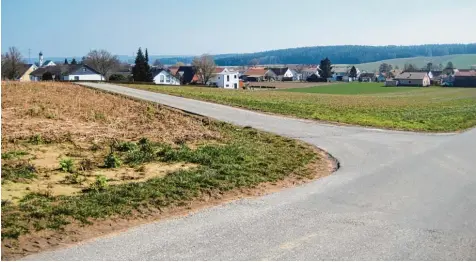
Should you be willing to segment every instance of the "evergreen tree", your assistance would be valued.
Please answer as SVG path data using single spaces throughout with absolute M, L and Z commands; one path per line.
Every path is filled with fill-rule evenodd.
M 150 82 L 153 80 L 152 77 L 152 73 L 150 69 L 150 67 L 147 61 L 148 57 L 148 53 L 146 48 L 146 53 L 145 57 L 142 51 L 139 47 L 135 61 L 135 64 L 132 70 L 133 79 L 134 81 L 143 82 Z
M 134 68 L 133 66 L 132 70 L 133 80 L 136 81 L 144 81 L 145 77 L 145 70 L 144 66 L 145 62 L 145 58 L 142 52 L 141 48 L 139 48 L 136 56 Z
M 65 58 L 64 63 L 66 66 L 68 63 L 68 62 L 67 58 Z
M 145 63 L 146 73 L 146 77 L 144 81 L 147 82 L 152 82 L 153 80 L 152 72 L 149 64 L 149 60 L 148 51 L 146 47 L 145 54 Z
M 352 67 L 349 73 L 349 77 L 354 78 L 358 77 L 357 76 L 357 71 L 355 67 L 356 66 L 352 66 Z
M 76 59 L 74 57 L 71 62 L 72 65 L 76 65 L 77 63 Z
M 320 61 L 320 76 L 325 79 L 332 77 L 332 69 L 331 62 L 326 56 L 326 58 Z

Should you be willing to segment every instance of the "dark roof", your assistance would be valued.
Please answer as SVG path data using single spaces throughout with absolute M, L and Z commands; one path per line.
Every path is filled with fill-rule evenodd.
M 420 80 L 424 79 L 427 74 L 426 72 L 405 72 L 394 78 L 397 79 L 403 79 L 416 80 Z
M 178 74 L 183 71 L 182 80 L 184 83 L 188 83 L 192 82 L 193 78 L 194 78 L 195 72 L 194 68 L 191 66 L 180 66 L 178 70 L 177 69 L 177 74 Z
M 373 73 L 361 73 L 360 75 L 361 79 L 363 77 L 375 77 L 375 74 Z
M 158 74 L 165 70 L 166 69 L 160 68 L 155 68 L 151 70 L 153 78 L 154 77 L 158 75 Z
M 288 69 L 288 67 L 283 67 L 285 68 L 267 68 L 270 70 L 274 72 L 277 76 L 281 76 L 285 74 Z
M 436 77 L 440 76 L 443 72 L 444 71 L 431 71 L 431 72 L 434 78 L 435 77 Z
M 20 69 L 19 72 L 19 77 L 23 76 L 29 69 L 33 64 L 23 64 Z
M 85 67 L 97 74 L 101 74 L 98 71 L 91 67 L 85 64 L 78 64 L 74 65 L 70 64 L 62 64 L 64 65 L 59 65 L 44 67 L 39 68 L 31 73 L 31 75 L 36 76 L 42 76 L 45 72 L 49 72 L 54 75 L 68 75 L 80 69 L 80 68 Z

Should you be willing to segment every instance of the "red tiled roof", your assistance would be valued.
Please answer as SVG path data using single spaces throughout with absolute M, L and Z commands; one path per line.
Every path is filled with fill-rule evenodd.
M 476 77 L 476 70 L 466 71 L 466 70 L 464 71 L 459 71 L 455 73 L 455 77 L 461 76 L 464 77 Z
M 220 67 L 216 67 L 215 69 L 215 73 L 221 73 L 225 68 Z
M 267 70 L 263 68 L 250 68 L 252 69 L 248 69 L 244 74 L 245 75 L 257 75 L 264 76 L 268 70 Z

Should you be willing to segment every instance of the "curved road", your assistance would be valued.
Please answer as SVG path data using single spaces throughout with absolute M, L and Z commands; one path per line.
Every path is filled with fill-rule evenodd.
M 310 121 L 270 115 L 204 102 L 107 84 L 83 83 L 88 86 L 152 101 L 198 114 L 244 126 L 248 126 L 303 140 L 326 150 L 340 160 L 341 168 L 332 175 L 299 187 L 288 189 L 255 199 L 241 200 L 204 210 L 186 217 L 162 221 L 133 228 L 121 234 L 103 238 L 68 248 L 29 256 L 26 260 L 476 260 L 476 128 L 461 134 L 424 134 L 322 124 Z

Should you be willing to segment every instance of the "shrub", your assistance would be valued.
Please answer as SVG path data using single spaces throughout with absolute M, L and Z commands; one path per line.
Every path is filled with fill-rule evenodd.
M 121 152 L 126 152 L 136 150 L 138 147 L 136 143 L 132 142 L 121 142 L 123 143 L 119 143 L 116 147 L 117 150 Z
M 115 168 L 120 167 L 121 163 L 120 159 L 112 152 L 108 154 L 105 159 L 104 166 L 107 168 Z
M 68 158 L 63 158 L 65 159 L 61 159 L 59 165 L 60 163 L 60 169 L 65 172 L 72 173 L 74 172 L 74 163 L 72 159 Z
M 109 81 L 127 81 L 127 79 L 124 75 L 118 74 L 113 74 L 109 77 Z
M 44 142 L 44 141 L 41 135 L 39 134 L 35 134 L 37 135 L 34 135 L 30 137 L 29 142 L 36 145 L 43 144 Z
M 94 191 L 102 191 L 108 188 L 107 177 L 106 177 L 103 175 L 98 175 L 96 178 L 95 182 L 94 182 L 90 185 L 90 189 Z

